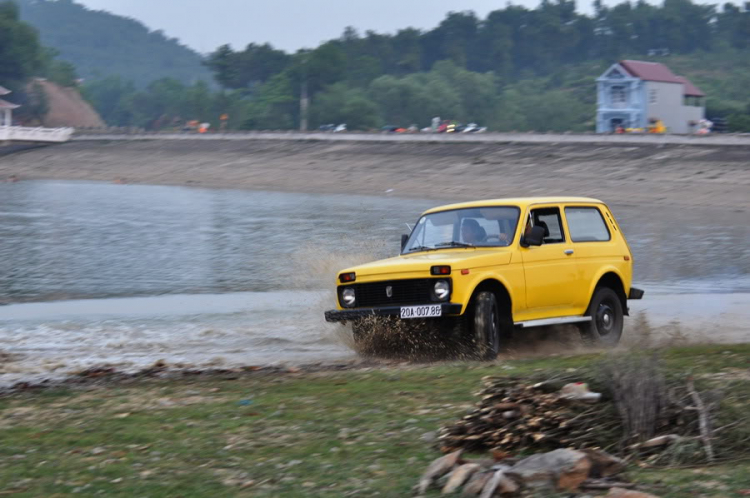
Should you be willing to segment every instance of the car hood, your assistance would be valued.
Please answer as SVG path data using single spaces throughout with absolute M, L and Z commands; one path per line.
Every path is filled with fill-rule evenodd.
M 376 261 L 343 270 L 339 273 L 355 272 L 358 276 L 367 276 L 385 274 L 421 272 L 429 272 L 431 267 L 437 265 L 450 265 L 453 271 L 467 269 L 508 264 L 511 259 L 511 248 L 494 248 L 474 248 L 446 249 L 414 253 Z

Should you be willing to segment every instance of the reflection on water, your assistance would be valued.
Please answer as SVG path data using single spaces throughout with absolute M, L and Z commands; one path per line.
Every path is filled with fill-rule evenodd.
M 318 251 L 346 249 L 341 244 L 359 245 L 356 239 L 364 237 L 374 242 L 391 239 L 390 251 L 398 250 L 399 234 L 406 230 L 404 222 L 413 221 L 418 212 L 429 206 L 430 202 L 345 196 L 329 196 L 69 182 L 26 182 L 0 185 L 0 276 L 0 301 L 16 301 L 148 295 L 171 293 L 210 293 L 281 290 L 295 286 L 295 268 L 290 259 L 304 249 L 314 248 Z
M 0 380 L 61 372 L 104 362 L 127 366 L 141 366 L 161 358 L 196 365 L 309 361 L 350 357 L 338 325 L 325 324 L 321 311 L 333 305 L 334 271 L 346 266 L 398 253 L 399 237 L 433 201 L 340 195 L 315 195 L 70 182 L 25 182 L 0 185 L 0 303 L 77 300 L 0 306 L 0 348 L 18 359 L 0 366 Z M 612 206 L 634 252 L 636 283 L 655 299 L 633 304 L 633 309 L 653 310 L 666 320 L 693 312 L 691 320 L 706 319 L 706 327 L 717 323 L 713 316 L 735 315 L 722 293 L 750 293 L 750 255 L 747 213 L 704 209 L 681 210 L 632 206 Z M 696 294 L 689 299 L 673 297 L 681 293 Z M 698 296 L 713 293 L 715 299 Z

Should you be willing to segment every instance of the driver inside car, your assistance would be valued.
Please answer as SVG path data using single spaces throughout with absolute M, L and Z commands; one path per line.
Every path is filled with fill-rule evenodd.
M 486 237 L 486 232 L 475 219 L 465 219 L 463 223 L 461 232 L 462 238 L 465 243 L 476 244 L 484 241 Z

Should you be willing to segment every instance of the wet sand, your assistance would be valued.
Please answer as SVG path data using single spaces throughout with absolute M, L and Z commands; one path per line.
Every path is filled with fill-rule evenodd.
M 556 195 L 582 195 L 600 198 L 612 204 L 633 204 L 716 207 L 743 210 L 750 208 L 750 145 L 693 145 L 642 143 L 464 143 L 378 142 L 300 140 L 186 140 L 80 140 L 56 146 L 20 152 L 0 157 L 0 180 L 15 175 L 22 179 L 90 180 L 111 182 L 213 187 L 317 193 L 340 193 L 380 195 L 386 192 L 402 197 L 460 200 L 517 196 Z

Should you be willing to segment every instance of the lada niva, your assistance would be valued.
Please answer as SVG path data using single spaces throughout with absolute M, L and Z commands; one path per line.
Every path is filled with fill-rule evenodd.
M 437 207 L 424 212 L 409 235 L 402 235 L 400 256 L 345 269 L 337 275 L 337 309 L 325 312 L 327 322 L 353 322 L 356 340 L 362 322 L 373 317 L 389 316 L 396 320 L 419 320 L 436 325 L 451 321 L 451 329 L 465 335 L 474 354 L 481 358 L 493 358 L 513 329 L 562 324 L 576 324 L 585 340 L 605 346 L 616 346 L 622 333 L 624 316 L 628 314 L 627 299 L 641 299 L 644 292 L 631 286 L 633 258 L 622 231 L 607 206 L 601 200 L 575 197 L 550 197 L 485 200 Z

